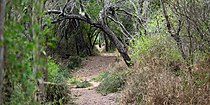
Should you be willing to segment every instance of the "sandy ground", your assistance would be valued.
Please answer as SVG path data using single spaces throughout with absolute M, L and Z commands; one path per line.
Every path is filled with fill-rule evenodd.
M 99 82 L 95 82 L 90 80 L 102 72 L 107 70 L 116 64 L 116 54 L 112 53 L 104 53 L 99 56 L 92 56 L 87 58 L 87 60 L 82 61 L 82 68 L 81 68 L 74 73 L 74 76 L 83 80 L 91 81 L 89 82 L 93 85 L 91 87 L 85 88 L 74 88 L 71 90 L 74 98 L 75 98 L 75 103 L 78 105 L 116 105 L 117 99 L 119 97 L 119 93 L 114 93 L 108 94 L 105 96 L 101 94 L 96 92 L 96 87 L 101 83 Z

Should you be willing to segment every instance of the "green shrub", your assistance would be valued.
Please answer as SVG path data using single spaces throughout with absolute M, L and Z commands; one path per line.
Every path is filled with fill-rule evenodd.
M 107 77 L 105 77 L 97 88 L 97 91 L 100 93 L 104 94 L 113 93 L 123 89 L 123 88 L 125 84 L 125 77 L 128 72 L 129 71 L 123 68 L 114 68 L 114 71 L 111 73 L 107 75 L 106 73 L 105 76 Z
M 142 59 L 148 58 L 157 57 L 162 59 L 174 61 L 181 60 L 183 59 L 177 46 L 176 45 L 176 44 L 171 37 L 162 35 L 157 35 L 159 36 L 142 36 L 137 39 L 136 39 L 135 43 L 132 43 L 132 48 L 130 48 L 130 49 L 132 60 L 138 60 L 136 61 L 143 63 L 147 63 Z
M 69 84 L 72 84 L 76 86 L 76 88 L 86 88 L 91 86 L 91 85 L 88 81 L 84 80 L 86 81 L 82 81 L 78 79 L 73 77 L 74 78 L 70 78 L 69 82 L 71 83 Z
M 48 80 L 49 82 L 53 82 L 55 77 L 57 76 L 60 68 L 59 67 L 52 59 L 49 59 L 48 64 Z
M 76 67 L 80 67 L 81 63 L 81 58 L 80 58 L 76 56 L 77 57 L 72 57 L 70 58 L 68 63 L 67 64 L 67 68 L 72 69 L 74 69 Z
M 66 80 L 71 76 L 69 71 L 64 67 L 65 68 L 61 68 L 60 65 L 56 64 L 51 58 L 48 62 L 48 79 L 50 83 L 46 85 L 46 102 L 50 104 L 60 104 L 60 105 L 65 103 L 72 102 L 70 101 L 71 99 L 71 94 L 69 88 L 66 84 L 67 84 L 67 82 Z
M 107 79 L 107 77 L 110 73 L 107 71 L 101 73 L 100 74 L 92 79 L 94 81 L 98 82 L 104 80 L 106 77 Z
M 58 73 L 62 75 L 64 78 L 69 79 L 67 78 L 72 78 L 72 74 L 70 70 L 66 67 L 60 67 L 59 72 Z
M 76 84 L 76 88 L 86 88 L 91 86 L 91 82 L 90 84 L 89 82 L 85 80 L 86 81 L 82 81 Z
M 75 85 L 79 83 L 80 81 L 80 80 L 74 77 L 69 79 L 69 83 Z
M 39 55 L 45 51 L 43 50 L 47 47 L 45 45 L 46 40 L 44 39 L 45 35 L 50 35 L 49 25 L 46 18 L 42 18 L 42 22 L 49 26 L 43 29 L 38 18 L 43 16 L 43 9 L 32 9 L 35 8 L 42 8 L 41 4 L 43 4 L 45 0 L 40 0 L 39 2 L 35 1 L 30 1 L 16 0 L 11 2 L 5 1 L 6 8 L 5 9 L 5 15 L 4 20 L 5 18 L 4 31 L 4 38 L 0 40 L 0 47 L 5 46 L 5 49 L 3 54 L 5 59 L 0 58 L 4 64 L 3 70 L 6 71 L 0 75 L 4 77 L 0 84 L 5 86 L 1 86 L 0 93 L 4 103 L 0 102 L 0 104 L 11 105 L 34 105 L 39 104 L 35 98 L 35 91 L 37 91 L 37 80 L 41 78 L 41 73 L 39 69 L 46 68 L 46 63 L 44 59 L 44 55 Z M 24 10 L 30 10 L 25 8 L 30 5 L 32 11 L 26 13 Z M 24 27 L 27 25 L 24 23 L 30 24 L 30 26 Z M 2 15 L 3 10 L 0 10 L 0 11 Z M 1 2 L 1 6 L 5 4 Z M 29 15 L 33 13 L 35 15 Z

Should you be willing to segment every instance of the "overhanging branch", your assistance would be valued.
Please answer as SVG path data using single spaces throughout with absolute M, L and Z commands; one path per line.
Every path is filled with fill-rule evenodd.
M 79 20 L 84 21 L 95 27 L 100 28 L 101 28 L 101 25 L 99 23 L 95 22 L 89 18 L 87 19 L 88 18 L 80 15 L 70 14 L 63 13 L 62 11 L 56 10 L 48 10 L 44 12 L 46 13 L 44 14 L 62 14 L 62 17 L 60 17 L 56 20 L 53 20 L 52 22 L 53 24 L 61 21 L 67 19 L 75 19 Z
M 123 24 L 116 20 L 110 16 L 108 16 L 108 18 L 120 26 L 121 30 L 121 31 L 124 35 L 126 38 L 132 38 L 132 37 L 128 31 L 126 29 Z

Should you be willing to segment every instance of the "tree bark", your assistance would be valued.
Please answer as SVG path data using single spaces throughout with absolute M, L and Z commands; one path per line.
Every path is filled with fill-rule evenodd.
M 105 44 L 105 48 L 108 53 L 109 47 L 109 45 L 106 33 L 104 36 Z
M 4 70 L 4 46 L 2 42 L 3 42 L 3 34 L 4 26 L 4 22 L 5 16 L 4 18 L 5 12 L 5 0 L 0 0 L 0 105 L 3 105 L 3 84 Z
M 130 63 L 131 60 L 128 54 L 126 46 L 122 44 L 123 43 L 119 41 L 119 40 L 112 30 L 105 24 L 103 24 L 102 27 L 102 31 L 106 33 L 110 40 L 113 42 L 117 49 L 119 53 L 120 53 L 124 60 L 127 65 L 127 66 L 131 66 L 131 61 Z

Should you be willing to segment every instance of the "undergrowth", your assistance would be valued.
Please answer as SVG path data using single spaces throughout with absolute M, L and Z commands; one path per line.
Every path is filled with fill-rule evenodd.
M 69 79 L 69 83 L 75 85 L 76 88 L 86 88 L 91 86 L 91 82 L 90 84 L 89 81 L 85 80 L 83 81 L 77 78 L 73 78 L 75 77 Z
M 105 71 L 101 73 L 97 76 L 92 79 L 94 81 L 99 82 L 105 79 L 105 77 L 106 79 L 109 74 L 110 76 L 110 72 L 106 71 Z
M 70 58 L 67 64 L 67 68 L 70 69 L 74 69 L 81 66 L 81 61 L 82 61 L 80 57 L 74 56 L 70 57 Z
M 97 78 L 94 80 L 101 80 L 101 82 L 99 86 L 97 87 L 97 91 L 102 94 L 114 93 L 115 92 L 122 90 L 125 84 L 125 78 L 124 78 L 128 73 L 129 72 L 126 68 L 122 67 L 116 67 L 112 68 L 114 70 L 111 70 L 110 74 L 109 72 L 105 72 L 103 73 Z
M 63 68 L 59 65 L 55 63 L 51 58 L 48 62 L 48 79 L 49 83 L 47 84 L 46 85 L 46 98 L 45 96 L 46 103 L 54 105 L 60 105 L 68 103 L 72 103 L 71 97 L 71 93 L 67 84 L 67 79 L 71 77 L 70 73 L 67 68 Z
M 210 90 L 209 92 L 210 76 L 208 62 L 208 57 L 207 55 L 203 61 L 197 62 L 189 67 L 186 61 L 182 57 L 174 41 L 170 37 L 162 36 L 151 36 L 147 37 L 143 36 L 144 37 L 140 37 L 130 50 L 131 52 L 132 58 L 135 62 L 134 67 L 129 74 L 126 79 L 126 84 L 125 88 L 122 93 L 122 96 L 120 100 L 120 105 L 148 105 L 152 104 L 157 105 L 200 105 L 206 105 L 210 103 Z

